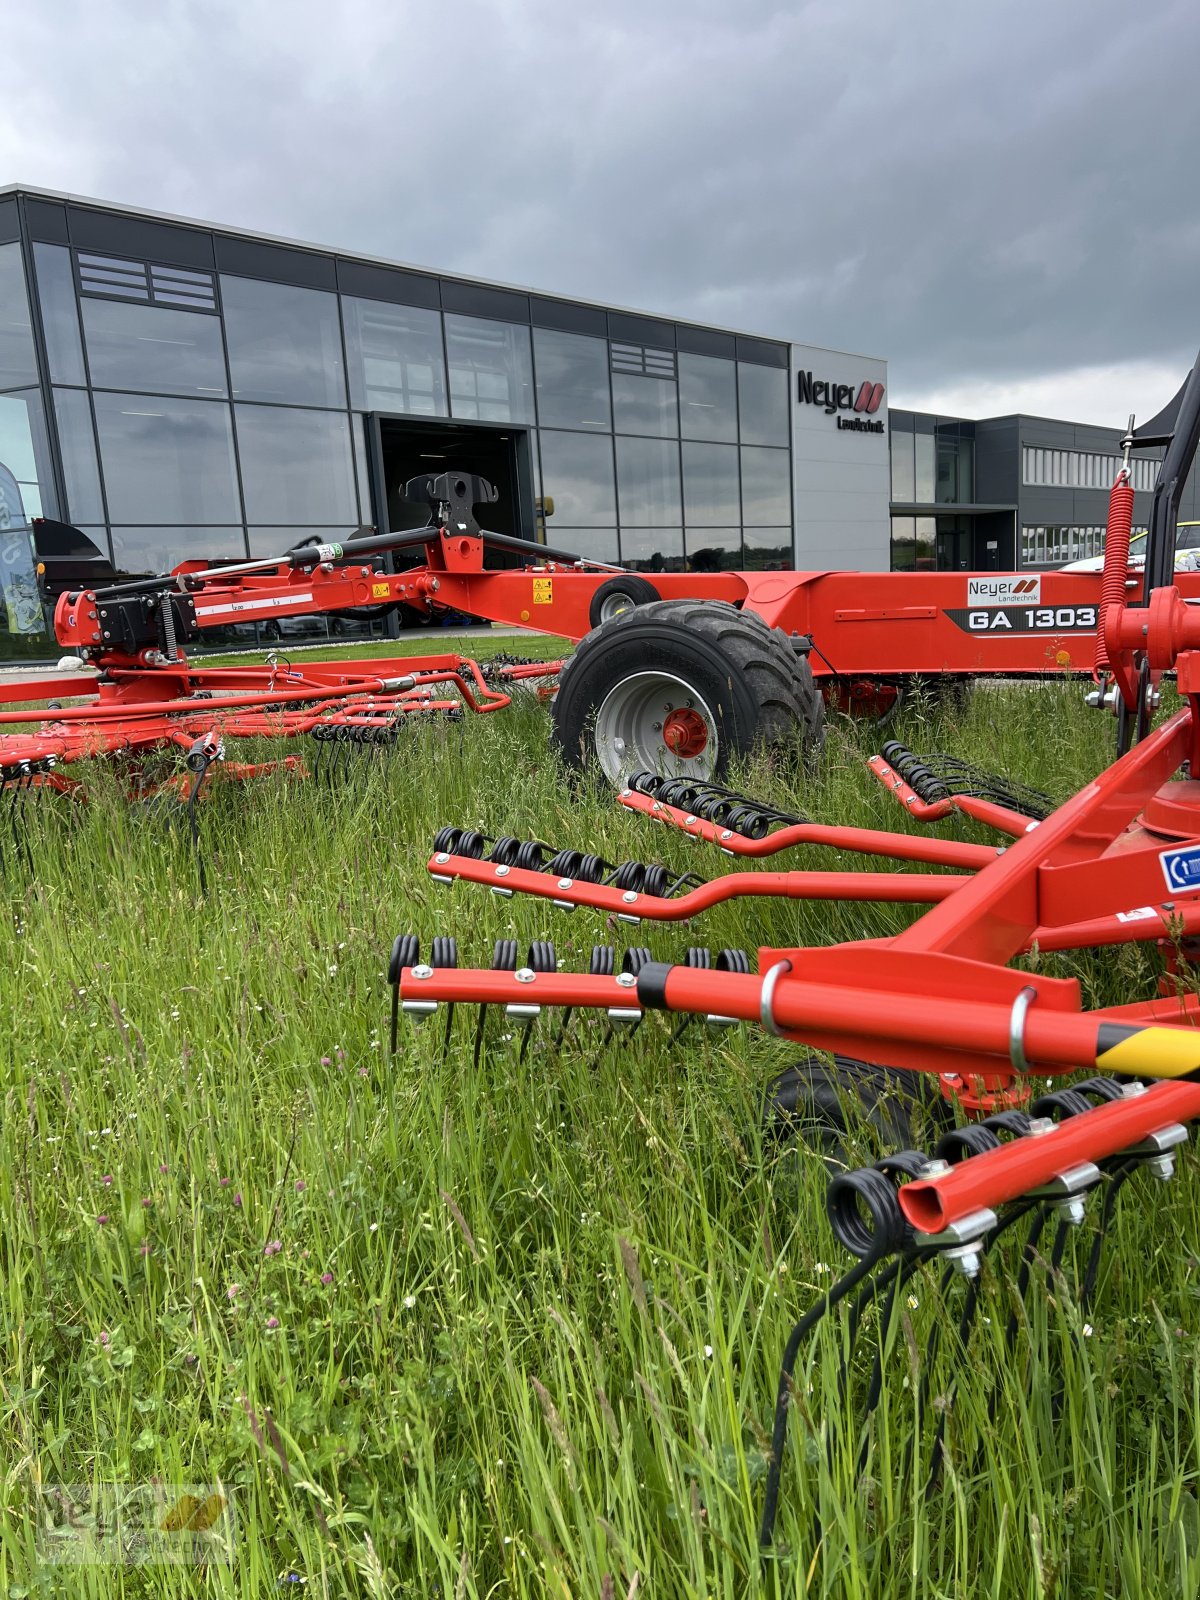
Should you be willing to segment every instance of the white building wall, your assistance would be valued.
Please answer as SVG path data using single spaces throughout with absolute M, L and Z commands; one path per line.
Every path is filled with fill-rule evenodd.
M 887 570 L 890 565 L 890 469 L 887 424 L 887 361 L 802 345 L 792 345 L 790 366 L 795 564 L 799 570 Z M 869 385 L 867 405 L 874 401 L 874 410 L 854 410 L 865 385 Z

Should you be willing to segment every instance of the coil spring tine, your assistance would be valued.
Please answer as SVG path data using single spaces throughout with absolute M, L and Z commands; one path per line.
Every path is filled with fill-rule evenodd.
M 388 981 L 392 988 L 391 1025 L 391 1055 L 396 1053 L 398 1034 L 398 1016 L 400 997 L 400 976 L 403 969 L 419 963 L 419 942 L 413 934 L 401 934 L 394 939 L 388 967 Z
M 794 1369 L 800 1348 L 804 1340 L 839 1302 L 878 1266 L 877 1261 L 866 1259 L 860 1261 L 828 1290 L 824 1296 L 794 1325 L 789 1336 L 781 1363 L 776 1399 L 769 1466 L 759 1538 L 760 1548 L 770 1546 L 777 1511 Z
M 516 971 L 518 964 L 518 950 L 516 940 L 501 939 L 494 942 L 491 971 Z M 478 1069 L 480 1060 L 488 1007 L 486 1003 L 479 1005 L 473 1048 L 473 1066 Z
M 457 942 L 453 936 L 438 936 L 433 939 L 429 965 L 435 969 L 458 968 Z M 449 1002 L 446 1009 L 446 1022 L 443 1040 L 443 1056 L 448 1055 L 455 1008 L 454 1002 Z
M 535 973 L 549 973 L 557 970 L 557 960 L 555 946 L 550 941 L 535 941 L 529 946 L 526 963 L 527 967 Z M 522 1063 L 525 1058 L 536 1018 L 532 1016 L 525 1024 L 517 1062 Z
M 706 947 L 689 947 L 685 955 L 683 965 L 694 970 L 710 970 L 712 966 L 712 954 Z M 675 1044 L 697 1019 L 697 1013 L 685 1013 L 669 1038 L 669 1044 Z
M 644 870 L 641 891 L 648 896 L 654 898 L 662 898 L 667 895 L 669 888 L 669 878 L 666 868 L 660 865 L 651 864 L 646 866 Z

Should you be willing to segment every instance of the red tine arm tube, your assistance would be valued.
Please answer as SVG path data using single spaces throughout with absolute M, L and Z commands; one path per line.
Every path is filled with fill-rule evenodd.
M 1025 1136 L 981 1155 L 968 1158 L 941 1177 L 907 1183 L 899 1192 L 899 1204 L 908 1221 L 921 1233 L 940 1233 L 967 1214 L 1017 1199 L 1083 1162 L 1098 1162 L 1128 1149 L 1167 1125 L 1200 1119 L 1200 1083 L 1164 1082 L 1140 1094 L 1070 1118 L 1040 1137 Z

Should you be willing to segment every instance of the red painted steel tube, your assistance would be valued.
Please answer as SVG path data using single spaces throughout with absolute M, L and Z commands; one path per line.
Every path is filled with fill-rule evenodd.
M 1080 1012 L 1077 982 L 1048 979 L 952 957 L 933 956 L 911 962 L 898 939 L 870 945 L 798 950 L 786 954 L 793 967 L 775 980 L 768 1021 L 776 1033 L 886 1064 L 922 1070 L 998 1073 L 1013 1077 L 1012 1035 L 1014 1004 L 1023 986 L 1032 988 L 1036 997 L 1024 1015 L 1020 1036 L 1029 1073 L 1050 1073 L 1099 1067 L 1151 1078 L 1179 1076 L 1191 1066 L 1200 1071 L 1200 1029 L 1158 1024 L 1133 1046 L 1122 1046 L 1120 1065 L 1100 1034 L 1120 1013 Z M 760 1024 L 763 1020 L 763 978 L 670 967 L 661 992 L 667 1010 L 717 1013 Z
M 415 977 L 413 968 L 405 968 L 400 975 L 400 991 L 404 1000 L 430 1000 L 447 1003 L 544 1005 L 565 1008 L 619 1008 L 625 1010 L 640 1010 L 635 988 L 619 981 L 618 977 L 566 972 L 536 973 L 531 980 L 519 981 L 514 972 L 486 969 L 434 968 L 423 978 Z
M 1200 1082 L 1158 1084 L 1141 1095 L 1102 1106 L 1064 1121 L 1054 1131 L 1038 1137 L 1023 1137 L 981 1155 L 964 1160 L 941 1177 L 908 1183 L 899 1190 L 899 1203 L 908 1221 L 922 1233 L 938 1233 L 972 1212 L 1017 1199 L 1083 1162 L 1095 1163 L 1126 1150 L 1153 1133 L 1172 1124 L 1200 1119 Z
M 785 826 L 757 841 L 633 790 L 625 790 L 618 796 L 621 805 L 668 824 L 689 836 L 706 840 L 732 855 L 759 858 L 804 845 L 824 846 L 894 859 L 973 869 L 987 865 L 996 859 L 997 851 L 994 847 L 926 836 L 912 836 L 877 830 L 807 823 Z
M 1029 941 L 1029 947 L 1035 944 L 1041 951 L 1064 951 L 1119 944 L 1172 939 L 1176 930 L 1184 939 L 1200 934 L 1200 900 L 1174 902 L 1171 906 L 1146 907 L 1068 925 L 1036 928 Z
M 951 807 L 1014 838 L 1018 838 L 1031 831 L 1040 825 L 1037 819 L 972 795 L 956 795 L 951 797 Z
M 137 702 L 113 701 L 105 704 L 62 708 L 58 711 L 0 712 L 0 725 L 25 724 L 35 721 L 59 723 L 99 723 L 221 710 L 245 711 L 298 702 L 320 700 L 332 705 L 360 696 L 406 695 L 426 684 L 453 682 L 474 711 L 484 712 L 502 709 L 511 703 L 509 695 L 485 689 L 486 700 L 477 701 L 469 685 L 456 673 L 413 675 L 415 682 L 404 681 L 404 688 L 388 687 L 389 680 L 377 679 L 335 687 L 311 685 L 303 688 L 263 690 L 215 697 L 199 702 L 193 698 Z
M 879 754 L 868 758 L 868 768 L 914 819 L 924 822 L 943 820 L 954 811 L 959 811 L 1013 838 L 1018 838 L 1038 826 L 1037 820 L 1020 813 L 970 795 L 955 795 L 933 802 L 925 802 L 908 783 Z
M 662 898 L 511 867 L 499 869 L 495 863 L 450 855 L 444 861 L 435 855 L 426 864 L 431 875 L 467 880 L 506 892 L 518 892 L 574 906 L 588 906 L 620 916 L 657 921 L 682 921 L 724 901 L 749 897 L 929 904 L 945 900 L 971 879 L 959 874 L 926 875 L 899 873 L 734 873 L 670 898 Z

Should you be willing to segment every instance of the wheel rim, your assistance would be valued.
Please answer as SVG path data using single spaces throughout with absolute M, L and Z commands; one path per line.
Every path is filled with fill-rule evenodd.
M 715 773 L 719 752 L 718 722 L 708 704 L 692 685 L 673 675 L 659 672 L 644 672 L 631 675 L 613 687 L 603 701 L 596 718 L 594 737 L 597 760 L 609 779 L 617 783 L 630 771 L 648 769 L 664 775 L 709 778 Z
M 629 594 L 619 591 L 608 594 L 601 603 L 599 613 L 601 625 L 635 607 L 636 603 Z

